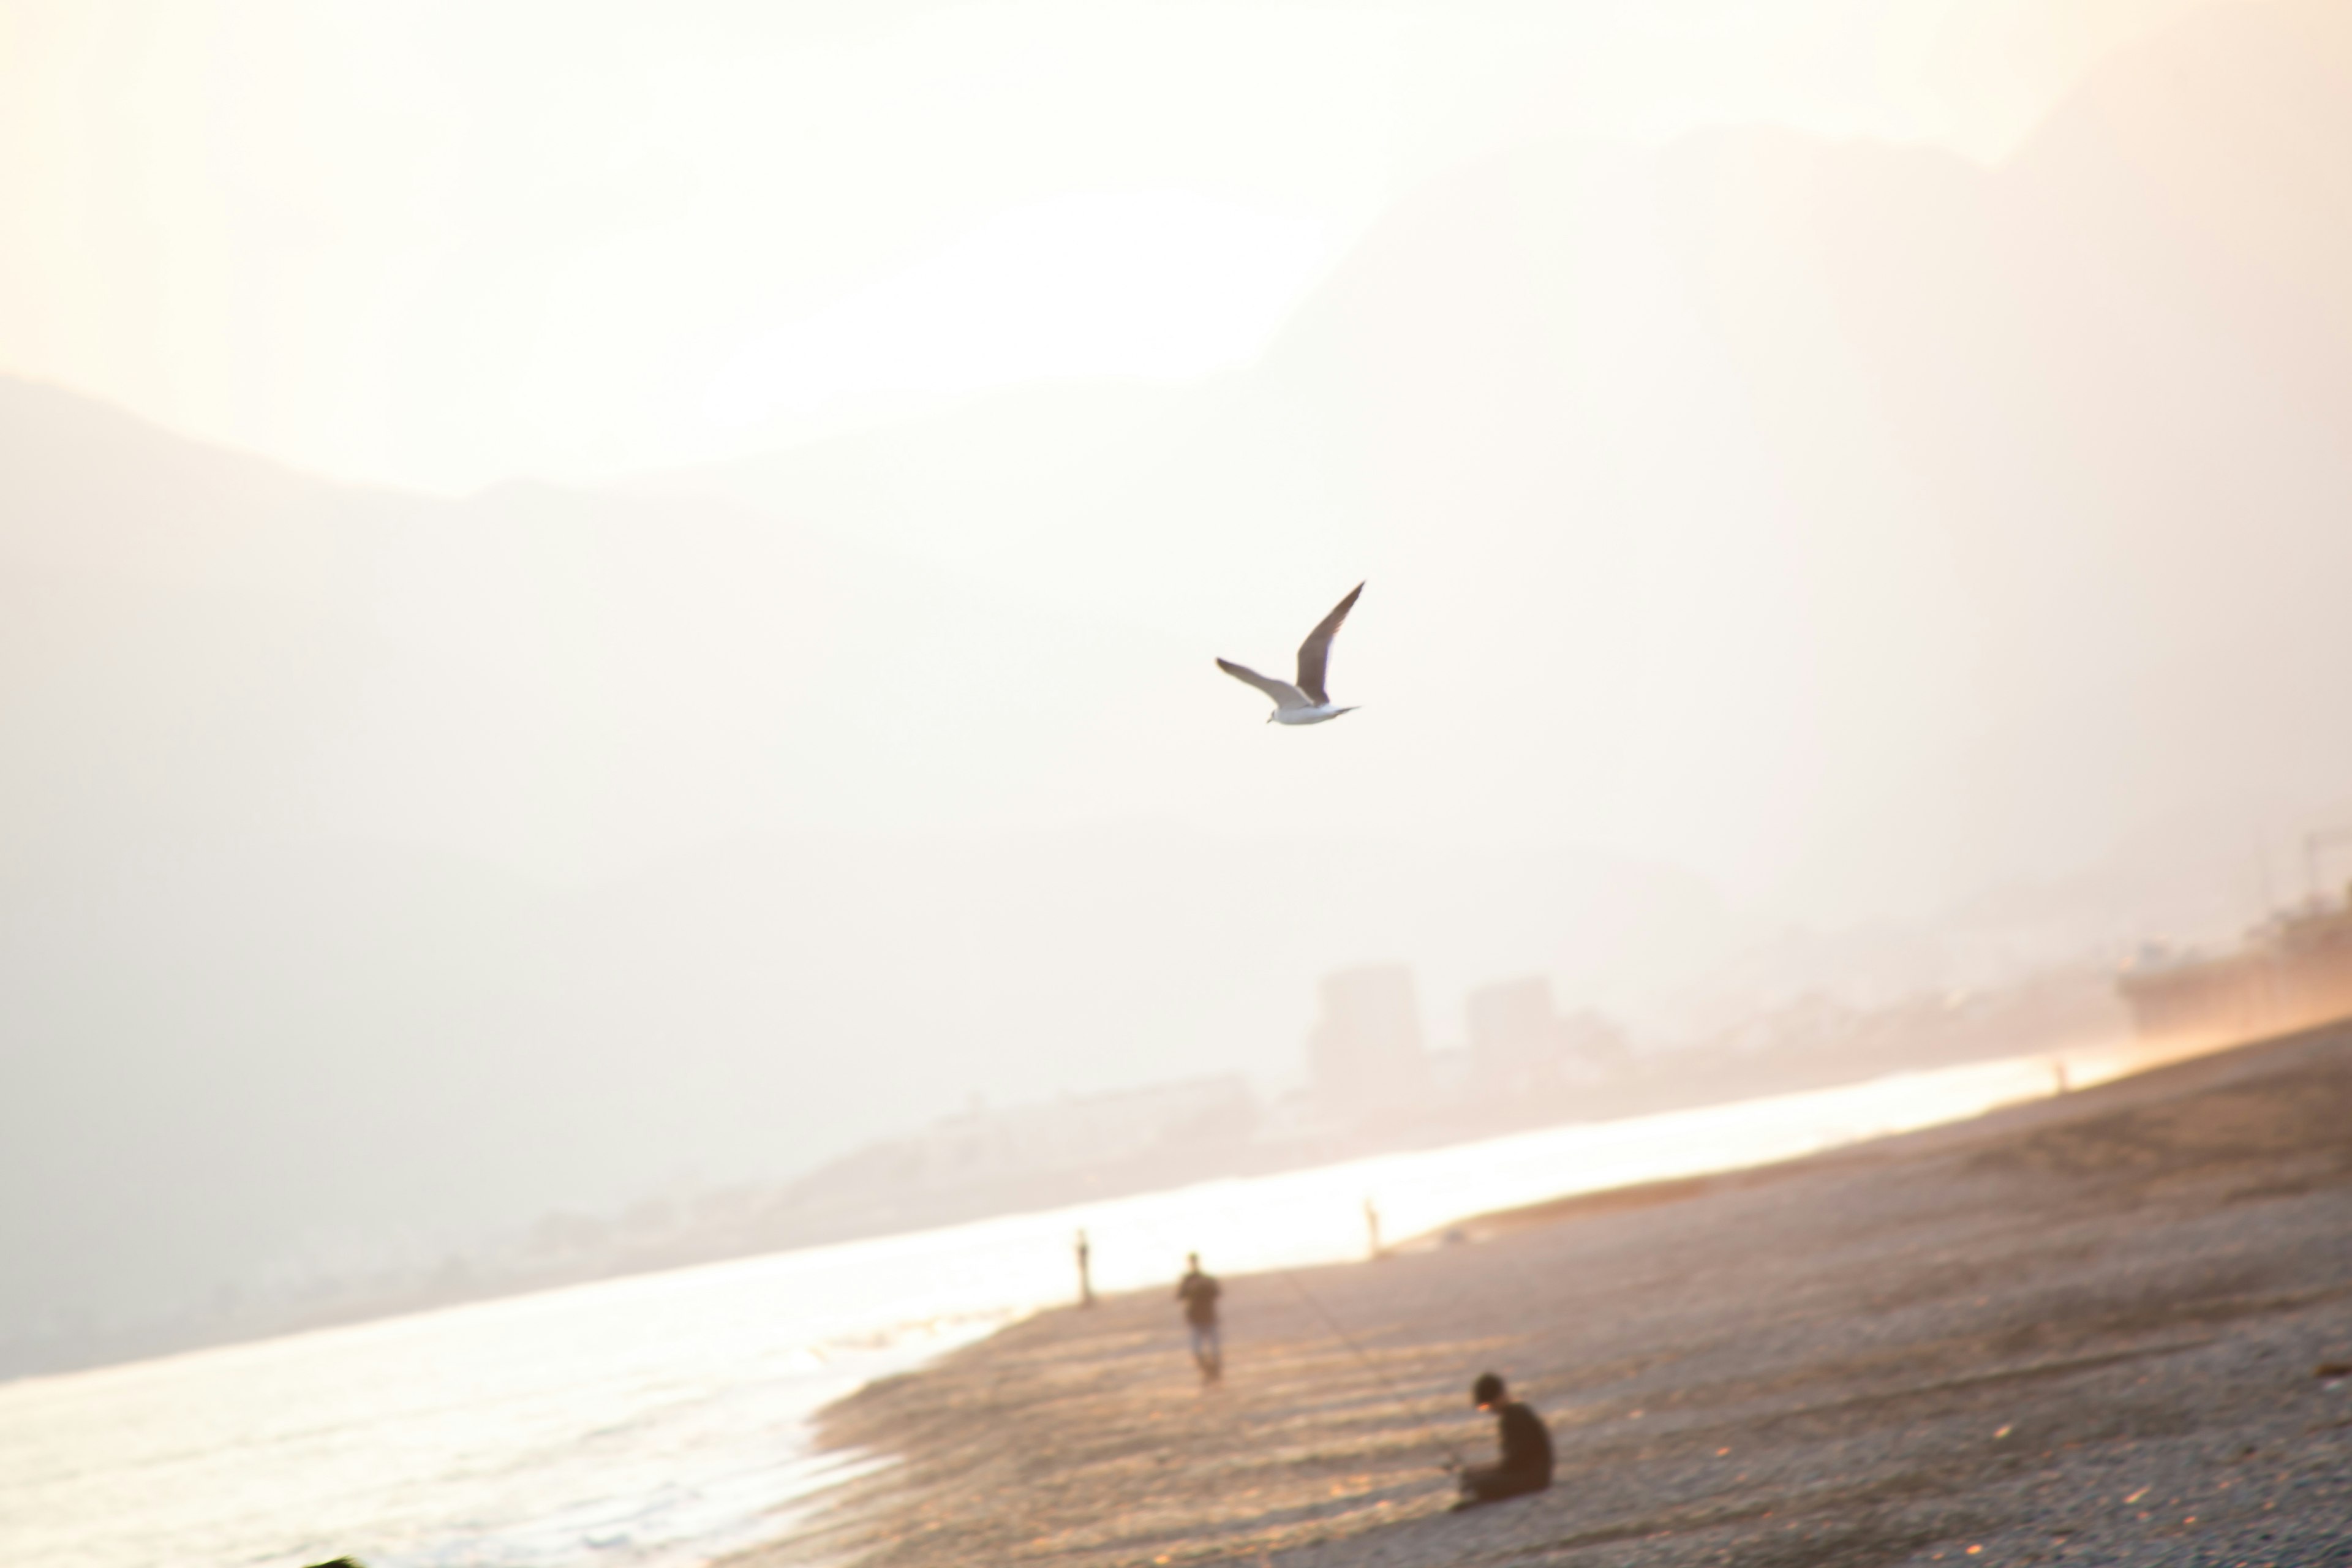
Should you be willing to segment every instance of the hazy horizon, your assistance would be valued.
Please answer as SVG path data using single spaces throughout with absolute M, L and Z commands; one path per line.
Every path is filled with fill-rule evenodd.
M 2352 129 L 2352 31 L 2325 5 L 2111 1 L 1539 7 L 688 6 L 654 17 L 531 8 L 0 5 L 0 795 L 6 1049 L 0 1232 L 17 1257 L 0 1337 L 373 1236 L 446 1236 L 705 1178 L 770 1182 L 966 1102 L 1093 1091 L 1211 1071 L 1295 1079 L 1320 974 L 1368 961 L 1412 964 L 1432 1037 L 1455 1042 L 1468 988 L 1528 973 L 1664 1045 L 1813 992 L 1868 1004 L 2112 960 L 2145 936 L 2217 941 L 2303 890 L 2302 834 L 2352 821 L 2352 744 L 2325 722 L 2352 682 L 2336 585 L 2352 573 L 2352 209 L 2332 160 Z M 1363 579 L 1330 679 L 1347 719 L 1290 733 L 1211 658 L 1282 671 L 1308 625 Z

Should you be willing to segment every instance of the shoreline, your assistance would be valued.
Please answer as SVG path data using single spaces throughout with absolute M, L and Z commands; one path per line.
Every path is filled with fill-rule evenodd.
M 1906 1064 L 1874 1078 L 1838 1076 L 1819 1082 L 1801 1078 L 1753 1095 L 1705 1094 L 1642 1110 L 1577 1116 L 1537 1125 L 1496 1126 L 1455 1139 L 1370 1145 L 1330 1158 L 1305 1162 L 1287 1158 L 1255 1168 L 1228 1170 L 1171 1184 L 1118 1184 L 1070 1200 L 982 1208 L 936 1224 L 900 1225 L 812 1234 L 783 1247 L 666 1252 L 656 1248 L 615 1268 L 565 1264 L 543 1270 L 478 1277 L 459 1288 L 425 1287 L 281 1311 L 272 1307 L 236 1322 L 154 1321 L 109 1331 L 104 1349 L 59 1356 L 26 1339 L 0 1342 L 0 1386 L 27 1379 L 65 1376 L 458 1310 L 572 1289 L 745 1262 L 767 1257 L 877 1242 L 1113 1200 L 1143 1199 L 1210 1183 L 1301 1176 L 1318 1170 L 1443 1152 L 1450 1149 L 1576 1130 L 1601 1131 L 1651 1119 L 1715 1112 L 1780 1099 L 1838 1092 L 1893 1079 L 2031 1063 L 2063 1066 L 2086 1085 L 2208 1049 L 2196 1040 L 2159 1044 L 2098 1039 L 2048 1052 Z
M 1154 1289 L 1037 1315 L 915 1372 L 872 1384 L 821 1413 L 818 1443 L 894 1458 L 804 1514 L 793 1537 L 727 1557 L 728 1568 L 1048 1562 L 1087 1568 L 1181 1563 L 1359 1563 L 2084 1561 L 2317 1562 L 2352 1526 L 2352 1378 L 2314 1375 L 2352 1354 L 2352 1025 L 2194 1058 L 1958 1122 L 1771 1165 L 1581 1195 L 1465 1221 L 1465 1244 L 1402 1246 L 1379 1260 L 1228 1279 L 1226 1384 L 1198 1390 L 1171 1305 Z M 1544 1495 L 1455 1517 L 1439 1462 L 1451 1447 L 1476 1459 L 1493 1445 L 1464 1391 L 1490 1364 L 1546 1415 L 1560 1455 L 1559 1482 Z

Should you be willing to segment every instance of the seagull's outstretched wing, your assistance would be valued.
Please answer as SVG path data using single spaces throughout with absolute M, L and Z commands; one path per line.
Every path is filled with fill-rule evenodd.
M 1215 663 L 1227 674 L 1257 689 L 1273 700 L 1280 710 L 1305 709 L 1315 705 L 1295 686 L 1260 674 L 1247 668 L 1219 658 Z
M 1318 707 L 1328 703 L 1325 679 L 1330 642 L 1363 589 L 1360 582 L 1315 628 L 1298 648 L 1297 686 Z

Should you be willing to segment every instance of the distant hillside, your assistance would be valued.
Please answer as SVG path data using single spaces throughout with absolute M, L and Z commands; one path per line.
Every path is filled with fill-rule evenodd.
M 2224 930 L 2251 906 L 2250 838 L 2294 833 L 2352 797 L 2352 624 L 2338 602 L 2352 574 L 2350 41 L 2326 8 L 2218 7 L 2111 66 L 1998 170 L 1891 149 L 1727 132 L 1666 153 L 1544 146 L 1460 173 L 1401 203 L 1258 365 L 1195 389 L 1047 388 L 744 466 L 589 494 L 516 486 L 451 502 L 334 486 L 187 443 L 53 389 L 0 381 L 0 1366 L 39 1364 L 207 1308 L 216 1285 L 353 1276 L 564 1206 L 616 1208 L 690 1168 L 710 1181 L 772 1180 L 962 1104 L 1227 1071 L 1288 1073 L 1324 969 L 1404 958 L 1442 1039 L 1469 984 L 1547 972 L 1567 1005 L 1720 1027 L 1726 997 L 1888 996 L 2022 973 L 2169 925 Z M 1334 674 L 1365 715 L 1307 736 L 1272 733 L 1210 654 L 1280 663 L 1312 613 L 1370 576 Z M 946 540 L 960 570 L 915 570 L 893 546 Z
M 1695 879 L 1599 856 L 1453 849 L 1328 837 L 1216 838 L 1152 821 L 1138 770 L 1197 776 L 1188 701 L 1234 744 L 1265 742 L 1253 697 L 1141 628 L 1082 623 L 727 506 L 510 489 L 453 503 L 334 487 L 189 444 L 55 390 L 0 382 L 0 1037 L 9 1043 L 0 1132 L 0 1373 L 183 1342 L 192 1325 L 274 1322 L 376 1278 L 430 1279 L 437 1258 L 555 1210 L 618 1210 L 679 1180 L 771 1183 L 989 1095 L 1045 1097 L 1213 1071 L 1293 1072 L 1318 973 L 1369 955 L 1410 955 L 1443 1031 L 1468 982 L 1549 968 L 1584 997 L 1666 991 L 1742 931 Z
M 1048 391 L 994 400 L 912 427 L 691 478 L 691 484 L 819 522 L 838 516 L 906 537 L 969 539 L 973 569 L 1003 583 L 1048 582 L 1175 620 L 1222 583 L 1265 615 L 1321 592 L 1328 561 L 1361 562 L 1381 597 L 1350 658 L 1428 750 L 1482 758 L 1476 810 L 1701 866 L 1757 899 L 1832 912 L 1935 910 L 2027 878 L 2113 881 L 2116 856 L 2177 889 L 2352 802 L 2352 739 L 2324 719 L 2352 695 L 2339 587 L 2352 564 L 2352 465 L 2340 437 L 2352 408 L 2352 191 L 2337 155 L 2352 140 L 2352 38 L 2336 8 L 2257 5 L 2214 7 L 2109 64 L 1998 169 L 1923 152 L 1730 131 L 1651 155 L 1594 145 L 1538 146 L 1452 175 L 1399 203 L 1256 366 L 1190 394 Z M 971 463 L 971 453 L 1047 454 L 1062 442 L 1094 456 L 1065 464 Z
M 2352 580 L 2352 188 L 2332 150 L 2352 143 L 2352 30 L 2340 12 L 2307 7 L 2220 7 L 2102 70 L 2006 166 L 1985 176 L 1918 156 L 1727 135 L 1685 150 L 1670 166 L 1668 191 L 1701 301 L 1772 432 L 1791 486 L 1829 526 L 1860 538 L 1900 530 L 1931 551 L 1969 629 L 1973 722 L 1948 746 L 1946 797 L 1909 795 L 1978 838 L 2057 865 L 2074 846 L 2203 810 L 2207 833 L 2244 838 L 2264 815 L 2296 820 L 2352 791 L 2352 740 L 2322 718 L 2352 696 L 2342 584 Z

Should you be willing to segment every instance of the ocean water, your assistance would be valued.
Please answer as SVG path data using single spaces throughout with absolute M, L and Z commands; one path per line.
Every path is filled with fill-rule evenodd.
M 640 1277 L 0 1385 L 0 1563 L 9 1568 L 296 1568 L 348 1552 L 375 1568 L 682 1568 L 783 1533 L 827 1485 L 883 1460 L 816 1452 L 808 1417 L 831 1399 L 1074 1294 L 1073 1232 L 1088 1230 L 1097 1289 L 1111 1290 L 1172 1281 L 1190 1249 L 1224 1276 L 1360 1258 L 1368 1198 L 1395 1240 L 1487 1210 L 1636 1182 L 1749 1165 L 1976 1114 L 2053 1090 L 2052 1058 L 1971 1065 L 1724 1106 L 1564 1128 Z M 2067 1058 L 2076 1087 L 2139 1065 L 2112 1051 Z M 1171 1310 L 1170 1355 L 1183 1354 Z

